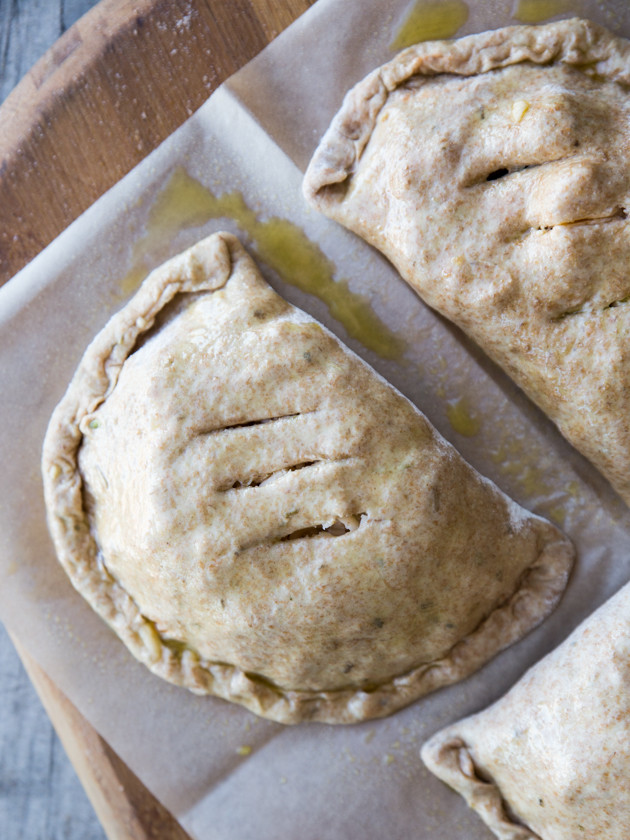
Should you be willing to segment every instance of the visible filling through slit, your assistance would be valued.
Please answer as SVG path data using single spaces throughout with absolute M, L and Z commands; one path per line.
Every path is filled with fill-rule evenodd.
M 539 167 L 545 165 L 542 163 L 527 164 L 499 167 L 486 175 L 475 179 L 471 182 L 464 185 L 467 188 L 475 187 L 481 184 L 488 182 L 496 181 L 504 178 L 524 171 L 530 169 Z
M 286 541 L 311 537 L 320 534 L 326 534 L 333 537 L 341 536 L 359 528 L 361 517 L 365 514 L 359 514 L 356 516 L 349 517 L 344 520 L 336 519 L 330 526 L 325 526 L 321 524 L 300 529 L 285 536 L 280 539 L 281 542 Z
M 623 220 L 627 219 L 627 213 L 624 207 L 619 207 L 612 213 L 608 215 L 587 217 L 559 223 L 552 225 L 545 225 L 534 228 L 528 230 L 544 231 L 548 231 L 552 230 L 556 227 L 566 227 L 586 225 L 595 225 L 602 224 L 613 221 Z
M 571 159 L 574 156 L 572 156 L 554 158 L 530 163 L 500 166 L 480 178 L 476 178 L 473 182 L 467 185 L 469 187 L 474 187 L 485 182 L 490 182 L 498 180 L 523 172 L 523 171 L 547 166 Z
M 556 322 L 562 321 L 569 317 L 576 315 L 582 315 L 595 314 L 615 308 L 630 302 L 630 294 L 622 298 L 611 302 L 602 306 L 590 308 L 584 306 L 571 310 L 566 311 L 552 318 L 551 321 Z
M 294 472 L 320 463 L 322 461 L 314 460 L 301 462 L 278 470 L 267 473 L 255 475 L 248 479 L 240 479 L 225 483 L 217 488 L 218 492 L 226 492 L 230 490 L 238 490 L 262 485 L 270 479 L 284 474 L 290 472 Z
M 365 512 L 336 518 L 330 525 L 320 523 L 298 529 L 282 536 L 272 536 L 265 538 L 240 546 L 239 553 L 263 545 L 270 546 L 274 544 L 317 537 L 329 537 L 333 538 L 340 537 L 355 531 L 361 526 Z
M 291 414 L 275 416 L 266 418 L 262 418 L 236 423 L 229 424 L 212 429 L 205 430 L 202 434 L 218 433 L 234 429 L 265 424 L 280 420 L 295 418 L 302 416 L 304 414 L 308 414 L 313 412 L 296 412 Z
M 502 168 L 495 170 L 487 175 L 486 181 L 490 181 L 497 180 L 509 174 L 510 174 L 510 170 L 506 168 Z

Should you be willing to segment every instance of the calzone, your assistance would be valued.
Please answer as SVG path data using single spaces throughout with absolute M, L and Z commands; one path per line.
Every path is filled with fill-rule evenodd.
M 216 233 L 157 269 L 90 345 L 50 423 L 44 446 L 43 469 L 49 524 L 60 560 L 77 588 L 141 661 L 167 680 L 240 703 L 262 715 L 286 723 L 308 720 L 350 722 L 388 714 L 430 690 L 464 677 L 540 621 L 553 608 L 566 582 L 573 553 L 569 541 L 551 524 L 522 510 L 468 465 L 409 402 L 313 319 L 290 305 L 269 287 L 235 237 Z
M 563 644 L 529 671 L 505 697 L 483 712 L 451 726 L 435 735 L 423 748 L 422 757 L 429 768 L 464 797 L 500 840 L 627 840 L 630 829 L 630 583 L 584 622 Z
M 605 474 L 626 502 L 630 501 L 630 225 L 627 219 L 630 191 L 630 44 L 589 21 L 572 19 L 541 26 L 515 26 L 465 37 L 457 41 L 424 43 L 405 50 L 359 83 L 348 95 L 309 165 L 304 184 L 306 197 L 323 212 L 347 226 L 383 252 L 429 305 L 459 325 L 510 375 L 558 426 L 564 435 Z

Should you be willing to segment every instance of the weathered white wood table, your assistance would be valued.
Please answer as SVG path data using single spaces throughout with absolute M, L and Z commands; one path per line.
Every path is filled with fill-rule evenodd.
M 14 648 L 4 628 L 0 624 L 0 837 L 4 840 L 104 840 L 105 835 Z M 4 100 L 25 73 L 74 21 L 95 4 L 96 0 L 0 0 L 0 103 Z

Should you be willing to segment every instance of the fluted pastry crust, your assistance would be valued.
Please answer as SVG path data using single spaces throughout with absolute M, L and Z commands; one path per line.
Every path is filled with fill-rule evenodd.
M 381 249 L 425 301 L 465 330 L 510 375 L 558 426 L 567 439 L 597 466 L 626 501 L 630 502 L 630 273 L 630 226 L 627 219 L 630 191 L 630 44 L 589 21 L 574 19 L 538 26 L 516 26 L 469 36 L 453 42 L 423 43 L 405 50 L 352 89 L 311 160 L 303 185 L 307 200 Z
M 575 840 L 580 837 L 602 840 L 627 840 L 630 817 L 630 584 L 585 621 L 562 645 L 531 669 L 503 699 L 479 714 L 459 722 L 436 734 L 423 748 L 422 757 L 430 770 L 461 794 L 500 840 Z
M 469 466 L 412 405 L 318 323 L 283 300 L 266 283 L 235 237 L 217 233 L 157 269 L 90 345 L 50 424 L 44 445 L 43 468 L 48 517 L 58 556 L 76 587 L 142 662 L 167 680 L 240 703 L 259 714 L 286 723 L 308 720 L 351 722 L 388 714 L 431 690 L 464 677 L 539 622 L 555 606 L 567 580 L 574 551 L 556 527 L 522 510 Z

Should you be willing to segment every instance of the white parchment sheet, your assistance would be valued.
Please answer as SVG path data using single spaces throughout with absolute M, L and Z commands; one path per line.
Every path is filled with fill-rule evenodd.
M 630 577 L 630 513 L 588 463 L 567 445 L 544 416 L 456 330 L 428 310 L 381 257 L 358 239 L 304 207 L 300 191 L 302 170 L 348 87 L 393 54 L 389 46 L 410 8 L 404 0 L 319 0 L 310 11 L 217 93 L 181 128 L 0 291 L 0 615 L 63 690 L 135 772 L 198 840 L 275 840 L 300 836 L 301 840 L 408 840 L 412 837 L 481 840 L 491 835 L 460 799 L 424 770 L 418 755 L 421 743 L 438 728 L 491 702 Z M 200 698 L 164 683 L 135 662 L 109 630 L 73 590 L 56 561 L 46 529 L 39 471 L 41 444 L 50 413 L 61 396 L 87 343 L 130 293 L 129 272 L 157 264 L 213 230 L 227 229 L 241 236 L 254 255 L 260 245 L 256 232 L 272 216 L 292 221 L 333 262 L 336 281 L 346 280 L 349 290 L 366 296 L 380 321 L 406 344 L 401 358 L 385 360 L 350 337 L 322 300 L 280 280 L 273 270 L 262 266 L 269 281 L 287 298 L 319 319 L 418 405 L 474 466 L 531 510 L 555 519 L 579 549 L 576 569 L 560 608 L 539 628 L 466 681 L 423 699 L 388 719 L 350 727 L 311 724 L 289 728 L 263 721 L 241 708 L 213 698 Z M 156 209 L 173 184 L 172 177 L 197 180 L 217 197 L 238 191 L 256 222 L 249 237 L 234 218 L 211 218 L 208 207 L 195 218 L 174 203 L 155 228 Z M 547 2 L 547 9 L 584 14 L 630 36 L 630 9 L 625 2 Z M 515 22 L 519 1 L 473 3 L 458 35 Z

